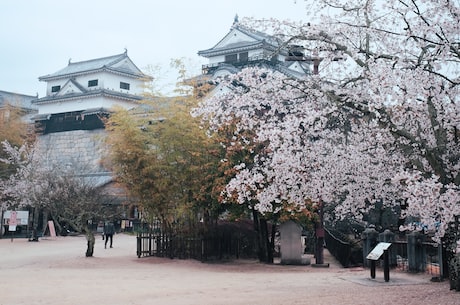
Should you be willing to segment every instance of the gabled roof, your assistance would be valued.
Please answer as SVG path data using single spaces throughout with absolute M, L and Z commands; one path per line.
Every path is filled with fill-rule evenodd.
M 88 90 L 86 89 L 77 82 L 72 78 L 71 80 L 70 78 L 54 96 L 63 96 L 69 94 L 76 93 L 74 94 L 82 93 L 80 94 L 87 92 Z
M 282 42 L 275 37 L 249 28 L 239 24 L 239 23 L 236 19 L 228 34 L 227 34 L 213 47 L 209 49 L 197 52 L 199 56 L 210 57 L 227 53 L 233 53 L 239 51 L 244 51 L 263 48 L 264 49 L 274 51 L 278 49 L 282 46 Z
M 39 81 L 47 81 L 55 79 L 68 78 L 74 77 L 80 75 L 104 71 L 126 75 L 136 78 L 148 78 L 131 60 L 128 56 L 126 50 L 124 53 L 111 56 L 73 63 L 69 61 L 68 66 L 54 73 L 39 77 Z

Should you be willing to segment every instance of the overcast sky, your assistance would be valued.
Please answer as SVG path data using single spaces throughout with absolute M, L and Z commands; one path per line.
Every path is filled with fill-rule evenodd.
M 129 56 L 138 67 L 145 72 L 147 66 L 161 65 L 163 73 L 162 78 L 171 83 L 175 76 L 168 73 L 171 59 L 186 58 L 196 69 L 207 60 L 196 55 L 198 51 L 213 47 L 230 29 L 236 14 L 242 19 L 243 17 L 270 18 L 298 20 L 306 16 L 305 2 L 301 0 L 131 0 L 80 0 L 76 1 L 56 0 L 1 0 L 0 11 L 0 90 L 32 95 L 38 93 L 41 98 L 45 95 L 46 83 L 38 81 L 38 77 L 53 73 L 67 65 L 70 58 L 74 62 L 123 53 L 126 47 Z

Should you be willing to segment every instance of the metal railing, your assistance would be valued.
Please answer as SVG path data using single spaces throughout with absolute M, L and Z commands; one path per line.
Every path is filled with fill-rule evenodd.
M 362 265 L 362 249 L 360 246 L 344 240 L 340 238 L 329 229 L 325 229 L 326 234 L 325 236 L 325 240 L 327 248 L 332 255 L 340 262 L 343 267 L 351 267 L 358 266 Z

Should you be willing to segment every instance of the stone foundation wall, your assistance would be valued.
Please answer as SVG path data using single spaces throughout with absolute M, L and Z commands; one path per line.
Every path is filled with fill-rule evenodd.
M 103 167 L 101 162 L 104 156 L 105 148 L 104 140 L 108 133 L 103 129 L 95 130 L 78 130 L 63 132 L 52 133 L 38 136 L 37 141 L 38 150 L 45 156 L 46 163 L 51 166 L 61 166 L 68 169 L 72 168 L 76 173 L 87 174 L 92 174 L 96 173 L 107 172 Z

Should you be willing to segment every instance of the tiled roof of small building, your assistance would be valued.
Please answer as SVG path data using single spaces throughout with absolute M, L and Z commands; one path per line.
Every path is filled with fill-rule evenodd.
M 3 91 L 0 90 L 0 107 L 4 107 L 7 104 L 17 107 L 25 109 L 31 109 L 29 110 L 36 109 L 36 108 L 32 103 L 33 100 L 37 98 L 37 96 L 33 96 L 15 93 L 11 92 Z

